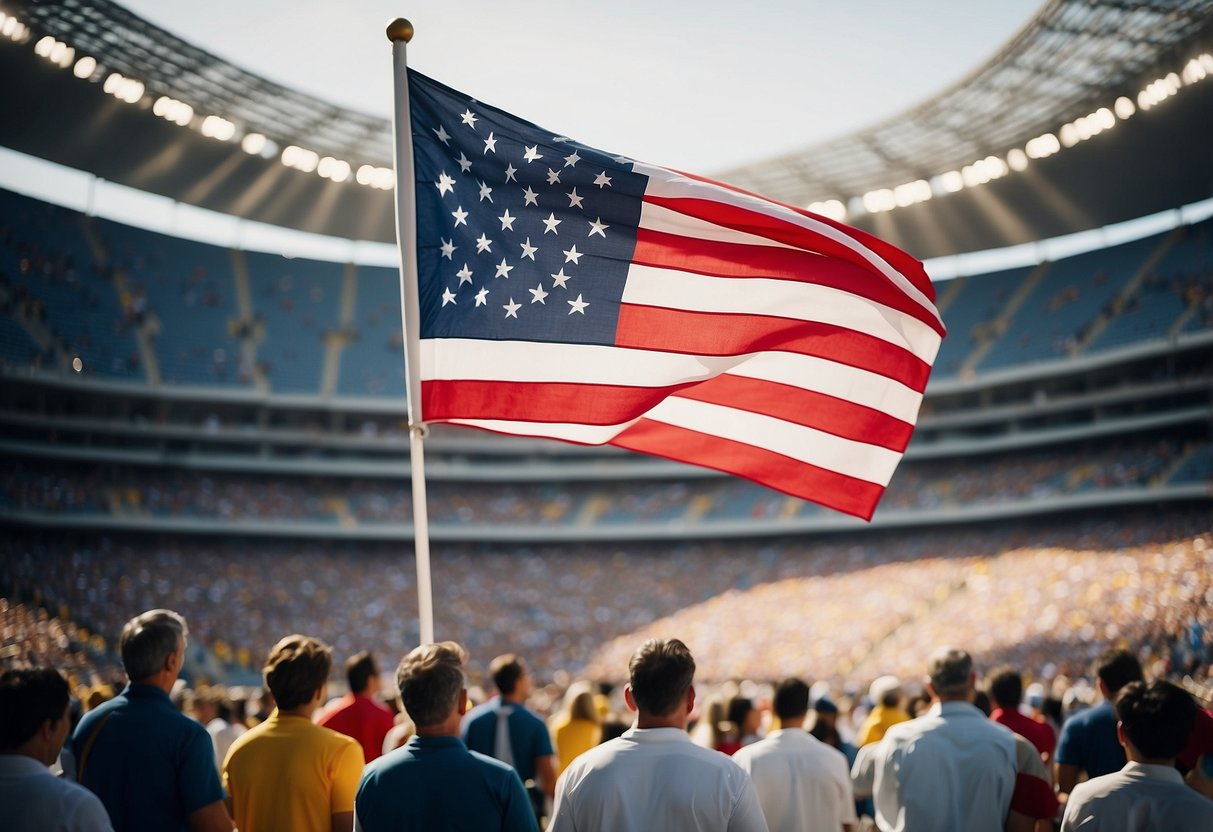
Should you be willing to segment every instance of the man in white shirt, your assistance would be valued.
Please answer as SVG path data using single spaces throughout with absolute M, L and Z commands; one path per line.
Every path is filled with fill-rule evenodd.
M 779 683 L 774 693 L 773 708 L 781 726 L 761 741 L 739 749 L 731 758 L 751 775 L 770 832 L 850 832 L 855 828 L 856 816 L 848 765 L 844 753 L 820 741 L 802 728 L 809 707 L 810 689 L 801 679 L 790 678 Z
M 1120 771 L 1096 777 L 1074 787 L 1067 802 L 1061 832 L 1084 829 L 1116 829 L 1125 832 L 1146 832 L 1150 830 L 1182 830 L 1213 829 L 1213 802 L 1186 785 L 1175 765 L 1175 757 L 1184 748 L 1195 722 L 1197 705 L 1186 691 L 1166 681 L 1156 681 L 1147 685 L 1142 682 L 1130 682 L 1119 693 L 1114 704 L 1117 720 L 1117 735 L 1129 761 Z
M 48 769 L 57 759 L 71 727 L 69 687 L 61 675 L 52 668 L 13 669 L 0 678 L 0 828 L 10 832 L 112 832 L 110 821 L 101 801 L 87 789 L 55 777 Z
M 870 764 L 877 825 L 882 832 L 914 832 L 921 829 L 952 829 L 970 832 L 1000 832 L 1005 829 L 1031 828 L 1031 820 L 1012 815 L 1011 808 L 1017 780 L 1017 748 L 1013 732 L 991 721 L 971 703 L 975 693 L 975 674 L 969 653 L 945 647 L 935 652 L 929 661 L 927 688 L 934 702 L 925 716 L 892 726 L 868 758 L 864 755 L 856 762 L 854 780 L 859 791 L 860 771 Z
M 629 684 L 625 690 L 625 701 L 638 715 L 636 725 L 622 735 L 581 755 L 569 765 L 557 782 L 554 812 L 549 832 L 589 832 L 596 829 L 617 832 L 762 832 L 768 831 L 752 782 L 743 770 L 727 756 L 694 744 L 685 728 L 696 697 L 692 684 L 695 664 L 687 646 L 677 639 L 650 639 L 629 660 Z

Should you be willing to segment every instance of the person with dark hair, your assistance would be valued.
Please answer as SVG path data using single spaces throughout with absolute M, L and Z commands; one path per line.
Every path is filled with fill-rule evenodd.
M 112 828 L 102 802 L 91 792 L 76 784 L 53 776 L 49 768 L 57 759 L 71 727 L 70 693 L 68 683 L 58 671 L 51 668 L 12 669 L 0 677 L 0 828 L 10 832 L 111 832 Z
M 394 720 L 391 710 L 374 698 L 381 688 L 378 668 L 372 655 L 368 652 L 360 652 L 347 659 L 345 668 L 349 689 L 347 694 L 322 711 L 316 720 L 317 724 L 358 740 L 363 749 L 365 762 L 371 762 L 383 753 L 384 738 L 394 725 Z
M 996 670 L 991 674 L 988 685 L 989 695 L 995 707 L 989 716 L 993 721 L 1028 739 L 1037 750 L 1044 762 L 1048 763 L 1055 746 L 1056 738 L 1052 728 L 1042 721 L 1038 721 L 1024 714 L 1019 710 L 1023 695 L 1023 680 L 1019 672 L 1008 666 Z
M 922 828 L 991 832 L 999 830 L 1031 830 L 1037 819 L 1052 819 L 1057 809 L 1047 777 L 1047 772 L 1031 743 L 989 720 L 972 702 L 976 691 L 976 677 L 971 656 L 963 650 L 942 647 L 929 657 L 926 685 L 933 704 L 924 716 L 890 727 L 881 743 L 863 747 L 851 775 L 858 795 L 873 794 L 878 827 L 885 832 L 913 832 Z
M 782 726 L 763 739 L 740 749 L 732 757 L 751 777 L 770 832 L 851 832 L 857 821 L 847 759 L 842 752 L 823 743 L 802 728 L 809 709 L 810 687 L 800 679 L 788 678 L 779 683 L 774 691 L 773 708 Z
M 420 645 L 403 658 L 396 672 L 401 701 L 416 726 L 416 734 L 402 747 L 383 756 L 367 766 L 358 789 L 355 805 L 355 828 L 361 832 L 430 832 L 434 830 L 474 830 L 488 832 L 537 832 L 538 824 L 518 773 L 510 765 L 465 747 L 459 738 L 461 718 L 468 708 L 464 668 L 467 652 L 455 642 Z
M 764 832 L 768 829 L 751 780 L 731 758 L 693 743 L 685 728 L 695 703 L 693 679 L 696 664 L 686 644 L 676 639 L 652 639 L 641 646 L 631 657 L 625 697 L 628 707 L 637 712 L 636 725 L 621 736 L 597 746 L 574 760 L 559 778 L 550 832 L 600 829 L 615 832 L 716 832 Z
M 523 659 L 512 653 L 498 656 L 490 662 L 489 673 L 500 695 L 470 710 L 462 720 L 462 738 L 467 747 L 510 764 L 527 786 L 538 819 L 546 815 L 546 800 L 554 796 L 556 777 L 555 753 L 550 734 L 544 721 L 525 706 L 532 689 L 532 678 Z
M 364 767 L 361 746 L 353 739 L 313 723 L 312 715 L 326 699 L 328 678 L 332 665 L 332 648 L 313 638 L 297 634 L 283 638 L 271 649 L 263 670 L 264 681 L 278 705 L 265 721 L 238 738 L 231 747 L 223 767 L 223 781 L 230 794 L 230 802 L 239 832 L 288 829 L 298 832 L 334 832 L 352 829 L 355 793 Z
M 1062 832 L 1084 829 L 1116 829 L 1125 832 L 1146 832 L 1150 830 L 1213 830 L 1213 802 L 1187 786 L 1175 766 L 1175 759 L 1187 742 L 1197 716 L 1197 705 L 1189 693 L 1167 681 L 1144 682 L 1134 681 L 1123 686 L 1115 701 L 1114 710 L 1118 720 L 1116 731 L 1128 761 L 1120 771 L 1096 777 L 1074 787 L 1067 802 L 1062 823 Z
M 100 797 L 116 830 L 179 830 L 229 832 L 232 828 L 216 766 L 211 738 L 203 726 L 178 711 L 169 698 L 184 662 L 188 629 L 185 621 L 177 612 L 159 609 L 142 613 L 126 623 L 119 636 L 119 650 L 129 683 L 122 693 L 85 714 L 74 731 L 71 749 L 77 765 L 77 781 Z
M 1127 650 L 1110 648 L 1103 651 L 1096 660 L 1092 668 L 1103 701 L 1096 707 L 1086 709 L 1072 716 L 1063 723 L 1054 758 L 1054 779 L 1059 799 L 1064 802 L 1084 772 L 1091 778 L 1118 771 L 1125 765 L 1126 757 L 1116 735 L 1116 718 L 1112 704 L 1121 688 L 1132 682 L 1143 680 L 1142 668 L 1136 657 Z

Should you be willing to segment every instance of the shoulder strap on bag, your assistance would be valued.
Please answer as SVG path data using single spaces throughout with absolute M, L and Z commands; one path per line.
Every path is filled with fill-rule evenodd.
M 108 719 L 113 715 L 113 711 L 111 710 L 98 720 L 97 724 L 90 733 L 82 748 L 80 756 L 77 762 L 77 782 L 83 784 L 83 780 L 85 767 L 98 736 Z

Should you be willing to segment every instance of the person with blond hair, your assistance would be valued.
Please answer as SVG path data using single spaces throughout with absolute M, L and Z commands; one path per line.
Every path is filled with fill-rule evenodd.
M 589 681 L 582 680 L 574 683 L 566 692 L 561 709 L 551 720 L 551 732 L 557 755 L 557 776 L 578 756 L 598 744 L 601 739 L 601 725 L 592 686 Z
M 270 650 L 262 675 L 278 706 L 266 720 L 234 741 L 223 764 L 223 780 L 239 832 L 288 829 L 294 832 L 349 832 L 353 827 L 354 798 L 363 769 L 363 750 L 356 740 L 313 723 L 313 713 L 327 700 L 327 683 L 332 664 L 332 648 L 317 639 L 297 634 L 284 637 Z

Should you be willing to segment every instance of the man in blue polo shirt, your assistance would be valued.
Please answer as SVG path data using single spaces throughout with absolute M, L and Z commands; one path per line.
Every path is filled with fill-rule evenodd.
M 463 668 L 467 653 L 455 642 L 422 645 L 406 656 L 398 667 L 397 680 L 403 704 L 418 731 L 406 745 L 369 763 L 364 772 L 355 803 L 355 829 L 361 832 L 391 832 L 475 830 L 479 832 L 537 832 L 538 827 L 520 778 L 509 765 L 466 748 L 459 738 L 461 717 L 468 707 Z
M 225 797 L 216 768 L 212 740 L 204 727 L 179 712 L 168 698 L 183 663 L 188 630 L 184 619 L 174 611 L 150 610 L 130 620 L 120 633 L 119 650 L 130 683 L 119 696 L 84 715 L 71 740 L 79 783 L 99 796 L 117 832 L 152 830 L 189 830 L 193 832 L 231 832 L 233 826 L 223 801 Z
M 528 788 L 537 818 L 545 813 L 544 798 L 554 798 L 556 778 L 553 747 L 550 733 L 542 719 L 526 708 L 525 704 L 531 692 L 532 681 L 525 662 L 514 654 L 505 654 L 494 658 L 489 667 L 490 677 L 501 695 L 471 710 L 464 718 L 462 726 L 463 739 L 468 748 L 493 757 L 511 765 Z
M 1121 689 L 1130 683 L 1143 680 L 1142 668 L 1136 657 L 1130 651 L 1119 649 L 1106 649 L 1095 661 L 1093 671 L 1097 678 L 1097 685 L 1104 701 L 1097 706 L 1080 712 L 1069 718 L 1062 727 L 1056 751 L 1054 776 L 1059 799 L 1064 802 L 1079 780 L 1082 773 L 1092 778 L 1118 771 L 1126 764 L 1126 757 L 1117 735 L 1117 719 L 1112 703 Z

